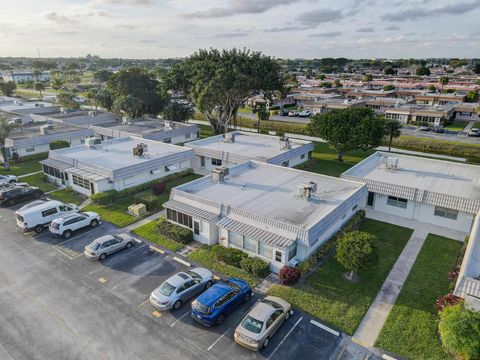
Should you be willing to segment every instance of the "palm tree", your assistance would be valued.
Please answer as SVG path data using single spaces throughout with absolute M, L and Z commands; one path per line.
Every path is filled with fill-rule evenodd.
M 443 92 L 443 87 L 449 83 L 449 78 L 445 76 L 441 76 L 443 77 L 440 77 L 439 82 L 441 86 L 441 92 Z
M 95 109 L 97 109 L 97 107 L 96 96 L 98 92 L 97 89 L 93 88 L 91 88 L 85 93 L 85 97 L 89 100 L 88 101 L 90 108 L 92 104 L 92 99 L 95 105 Z
M 400 123 L 396 120 L 391 119 L 393 120 L 386 120 L 385 125 L 385 136 L 389 139 L 389 143 L 388 150 L 390 153 L 393 139 L 394 138 L 399 137 L 401 134 L 400 128 L 402 127 Z
M 61 77 L 55 76 L 51 81 L 50 85 L 54 90 L 59 91 L 63 86 L 65 81 Z
M 5 167 L 8 168 L 8 162 L 5 145 L 7 139 L 11 131 L 16 125 L 13 123 L 9 122 L 7 118 L 5 117 L 0 117 L 0 150 L 3 162 Z
M 37 83 L 39 79 L 42 74 L 42 71 L 40 69 L 36 68 L 37 69 L 34 69 L 32 73 L 33 73 L 34 78 Z
M 42 91 L 45 90 L 45 86 L 44 84 L 40 82 L 36 82 L 34 85 L 34 89 L 37 91 L 39 91 L 40 95 L 40 99 L 43 100 Z

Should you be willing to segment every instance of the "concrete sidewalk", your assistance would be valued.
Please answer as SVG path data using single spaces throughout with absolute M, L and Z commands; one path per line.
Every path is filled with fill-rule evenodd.
M 147 224 L 151 222 L 152 221 L 156 220 L 162 216 L 165 216 L 165 210 L 161 211 L 153 214 L 140 220 L 125 227 L 120 230 L 127 231 L 131 231 L 139 227 Z

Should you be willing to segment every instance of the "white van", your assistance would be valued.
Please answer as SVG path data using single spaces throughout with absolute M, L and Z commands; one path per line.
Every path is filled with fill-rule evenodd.
M 34 230 L 37 234 L 41 232 L 50 225 L 51 221 L 67 214 L 78 212 L 79 210 L 78 206 L 71 204 L 64 204 L 60 201 L 52 200 L 30 206 L 16 211 L 16 218 L 17 226 L 20 231 L 27 232 Z

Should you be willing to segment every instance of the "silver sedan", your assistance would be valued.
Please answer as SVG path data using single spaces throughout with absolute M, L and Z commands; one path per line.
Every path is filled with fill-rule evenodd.
M 161 284 L 160 286 L 151 293 L 150 300 L 151 304 L 160 310 L 177 310 L 187 301 L 199 293 L 209 288 L 213 283 L 213 274 L 208 269 L 202 268 L 195 268 L 184 272 L 180 272 L 172 276 Z
M 95 259 L 104 260 L 106 256 L 117 251 L 127 248 L 127 249 L 132 247 L 134 241 L 132 237 L 125 233 L 115 235 L 106 235 L 96 239 L 93 242 L 86 246 L 84 252 L 85 256 L 91 259 Z

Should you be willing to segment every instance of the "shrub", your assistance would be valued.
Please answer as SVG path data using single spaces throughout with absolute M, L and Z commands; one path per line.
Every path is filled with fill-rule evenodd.
M 110 190 L 103 192 L 99 192 L 91 195 L 90 198 L 92 201 L 94 203 L 102 205 L 109 204 L 115 201 L 118 197 L 118 191 L 114 190 Z
M 292 285 L 296 283 L 300 278 L 301 276 L 301 271 L 299 268 L 287 266 L 283 266 L 280 270 L 279 275 L 280 280 L 283 285 Z
M 70 147 L 70 142 L 65 140 L 56 140 L 49 143 L 49 146 L 50 150 L 54 150 L 59 149 L 66 148 Z
M 445 307 L 450 305 L 454 305 L 458 304 L 461 300 L 460 298 L 450 293 L 436 300 L 436 305 L 438 310 L 440 311 L 444 310 Z
M 240 267 L 244 270 L 250 273 L 255 276 L 262 278 L 266 277 L 269 273 L 269 263 L 257 257 L 245 257 L 247 258 L 243 258 L 240 262 Z
M 162 217 L 158 219 L 157 228 L 157 232 L 162 235 L 173 240 L 181 243 L 186 244 L 190 243 L 193 239 L 193 232 L 189 229 L 170 223 L 166 218 Z
M 137 203 L 142 203 L 146 205 L 148 211 L 159 210 L 162 208 L 162 199 L 161 199 L 149 192 L 142 192 L 140 193 L 135 195 L 134 198 L 134 202 Z
M 212 246 L 212 254 L 215 259 L 224 263 L 231 266 L 240 267 L 240 262 L 244 259 L 248 257 L 248 254 L 239 249 L 233 248 L 227 248 L 217 244 L 217 245 Z
M 480 312 L 472 311 L 464 308 L 462 301 L 456 305 L 446 307 L 440 314 L 439 331 L 444 348 L 450 352 L 461 356 L 466 359 L 480 359 Z
M 48 156 L 48 152 L 42 153 L 40 153 L 19 157 L 18 153 L 14 152 L 12 155 L 12 159 L 11 160 L 15 163 L 19 163 L 32 160 L 42 160 L 47 158 Z
M 154 195 L 158 196 L 164 193 L 166 188 L 166 183 L 163 181 L 161 181 L 161 182 L 153 184 L 151 188 Z
M 373 235 L 365 232 L 353 231 L 352 232 L 346 233 L 338 242 L 336 254 L 335 259 L 336 257 L 337 262 L 350 271 L 355 272 L 364 269 L 371 261 L 375 253 L 375 248 L 374 244 L 376 237 Z

